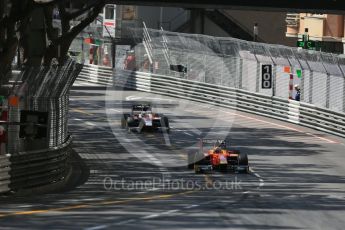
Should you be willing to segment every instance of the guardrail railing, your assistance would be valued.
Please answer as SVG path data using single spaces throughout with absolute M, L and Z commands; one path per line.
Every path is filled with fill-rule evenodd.
M 113 71 L 109 68 L 102 67 L 108 74 L 101 76 L 94 75 L 87 81 L 97 82 L 106 86 L 120 86 L 132 89 L 149 92 L 203 102 L 216 104 L 222 106 L 277 119 L 301 125 L 340 136 L 345 137 L 345 114 L 316 106 L 308 103 L 300 102 L 247 91 L 235 88 L 199 82 L 178 77 L 155 74 L 144 72 L 137 72 L 116 70 L 116 75 L 112 77 Z M 90 70 L 94 67 L 89 65 L 84 67 L 83 72 L 88 73 L 96 70 Z M 97 79 L 101 77 L 102 83 Z M 78 79 L 84 80 L 80 76 Z
M 67 169 L 66 165 L 68 153 L 68 146 L 71 142 L 71 138 L 68 133 L 68 127 L 69 89 L 81 70 L 82 66 L 72 60 L 67 60 L 64 65 L 56 65 L 37 67 L 28 67 L 18 75 L 10 85 L 3 86 L 3 94 L 0 101 L 0 111 L 1 115 L 0 122 L 0 193 L 18 190 L 51 184 L 63 180 Z
M 216 105 L 241 111 L 272 118 L 297 124 L 326 132 L 343 137 L 345 137 L 345 114 L 318 107 L 307 103 L 302 103 L 292 100 L 284 99 L 247 91 L 239 89 L 228 87 L 193 81 L 176 77 L 140 72 L 122 71 L 118 71 L 114 77 L 114 86 L 121 87 L 159 94 L 189 100 Z
M 67 173 L 67 159 L 69 151 L 69 146 L 73 138 L 69 137 L 67 141 L 60 146 L 52 148 L 39 150 L 35 151 L 21 152 L 18 154 L 12 154 L 0 155 L 0 193 L 3 193 L 11 191 L 18 191 L 24 189 L 28 189 L 39 186 L 50 185 L 62 181 L 65 177 Z

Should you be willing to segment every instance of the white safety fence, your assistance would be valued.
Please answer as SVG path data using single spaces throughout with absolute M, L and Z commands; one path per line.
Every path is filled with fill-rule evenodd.
M 108 86 L 122 87 L 142 91 L 154 93 L 212 104 L 234 109 L 245 112 L 252 113 L 301 125 L 343 137 L 345 137 L 345 113 L 338 112 L 308 103 L 285 99 L 277 96 L 273 97 L 272 96 L 231 87 L 222 86 L 185 79 L 179 77 L 148 73 L 146 72 L 119 70 L 113 75 L 108 68 L 103 68 L 109 74 L 102 76 L 103 80 L 101 84 Z M 92 66 L 84 66 L 82 73 L 100 71 L 99 67 L 92 71 Z M 91 82 L 97 82 L 97 76 L 93 75 Z
M 112 85 L 112 80 L 110 76 L 112 76 L 113 72 L 112 68 L 110 67 L 101 66 L 93 65 L 84 65 L 84 66 L 79 75 L 77 79 L 77 80 L 96 84 L 105 85 Z
M 241 89 L 270 96 L 280 97 L 284 99 L 295 98 L 297 92 L 293 86 L 298 85 L 300 89 L 301 101 L 339 112 L 345 112 L 345 99 L 344 95 L 345 87 L 345 60 L 344 56 L 314 51 L 301 50 L 293 47 L 252 42 L 226 37 L 214 37 L 196 34 L 185 34 L 144 28 L 143 41 L 134 47 L 136 66 L 135 70 L 169 76 L 174 76 L 211 84 Z M 263 79 L 262 67 L 266 65 L 272 65 L 271 79 L 272 83 L 270 87 L 262 87 Z M 171 66 L 183 66 L 184 71 L 177 70 Z M 144 44 L 151 47 L 150 52 L 146 51 Z M 150 66 L 147 65 L 147 56 L 150 56 Z
M 343 137 L 345 137 L 345 114 L 318 107 L 314 105 L 306 103 L 264 95 L 230 87 L 218 86 L 211 84 L 198 82 L 171 76 L 160 75 L 141 72 L 118 71 L 114 78 L 114 86 L 121 87 L 158 94 L 200 102 L 238 110 L 293 123 L 319 130 Z

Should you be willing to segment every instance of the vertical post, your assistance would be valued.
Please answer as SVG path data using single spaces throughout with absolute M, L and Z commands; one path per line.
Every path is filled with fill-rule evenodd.
M 345 90 L 345 75 L 343 70 L 339 63 L 339 59 L 337 59 L 337 61 L 338 67 L 341 73 L 342 73 L 343 86 L 343 90 L 342 101 L 343 99 L 342 104 L 343 108 L 342 109 L 343 113 L 345 110 L 345 97 L 344 99 L 345 94 L 344 96 Z M 344 44 L 344 49 L 345 47 L 345 42 Z M 345 53 L 345 48 L 344 51 Z
M 58 55 L 57 55 L 59 60 L 60 60 L 61 54 L 61 46 L 59 43 L 58 48 Z
M 329 73 L 327 73 L 327 77 L 326 90 L 326 108 L 330 108 L 330 92 L 331 78 Z
M 162 28 L 163 24 L 163 7 L 160 7 L 160 20 L 158 29 Z
M 238 87 L 239 89 L 243 89 L 243 59 L 241 58 L 239 58 L 239 64 L 240 62 L 239 67 L 239 83 Z
M 314 72 L 310 67 L 310 72 L 309 87 L 310 87 L 309 90 L 309 103 L 313 103 L 313 78 Z
M 277 65 L 274 63 L 272 66 L 272 97 L 276 96 L 276 81 L 277 83 L 276 79 L 277 75 L 276 77 L 277 69 Z
M 220 85 L 222 86 L 226 86 L 222 84 L 224 84 L 223 78 L 224 74 L 224 65 L 225 65 L 224 61 L 224 57 L 223 55 L 223 59 L 221 63 L 222 63 L 220 75 L 221 80 L 220 78 Z
M 305 101 L 304 94 L 305 90 L 304 92 L 305 84 L 305 77 L 302 69 L 301 67 L 302 74 L 300 78 L 301 78 L 300 89 L 301 93 L 300 97 L 300 101 Z
M 100 43 L 100 41 L 97 43 L 99 44 L 97 50 L 97 65 L 101 65 L 102 64 L 101 60 L 102 50 L 101 52 L 102 47 Z
M 15 155 L 19 152 L 19 136 L 20 126 L 14 125 L 8 125 L 7 135 L 7 149 L 8 153 Z M 15 95 L 10 95 L 8 99 L 8 114 L 7 118 L 9 122 L 20 122 L 20 113 L 18 101 L 20 99 Z
M 293 98 L 293 87 L 294 89 L 293 82 L 293 78 L 294 80 L 293 75 L 294 74 L 290 74 L 289 87 L 289 99 L 292 100 Z
M 345 78 L 343 78 L 343 97 L 342 98 L 343 102 L 343 106 L 342 111 L 345 112 L 345 100 L 344 95 L 345 97 L 344 93 L 345 95 Z
M 112 39 L 111 48 L 112 64 L 112 68 L 115 69 L 116 50 L 116 44 L 114 39 Z
M 253 41 L 256 42 L 257 42 L 258 38 L 258 34 L 259 30 L 258 23 L 256 23 L 254 24 L 253 33 Z
M 260 90 L 260 81 L 261 75 L 260 77 L 261 69 L 261 64 L 257 59 L 257 63 L 256 78 L 256 92 L 259 92 Z
M 17 49 L 17 67 L 20 71 L 21 67 L 21 59 L 20 50 L 20 46 L 18 46 Z
M 81 61 L 84 65 L 85 60 L 84 51 L 84 39 L 82 36 L 81 47 L 82 52 L 81 57 Z

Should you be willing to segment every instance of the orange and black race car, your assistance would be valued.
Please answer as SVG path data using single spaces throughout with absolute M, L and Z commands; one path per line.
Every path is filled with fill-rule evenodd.
M 197 173 L 207 172 L 211 171 L 216 170 L 224 172 L 231 171 L 237 172 L 242 172 L 249 173 L 248 155 L 244 153 L 240 153 L 240 150 L 231 149 L 229 144 L 225 140 L 205 139 L 200 139 L 200 150 L 197 152 L 190 152 L 188 155 L 188 169 L 194 169 L 196 174 Z

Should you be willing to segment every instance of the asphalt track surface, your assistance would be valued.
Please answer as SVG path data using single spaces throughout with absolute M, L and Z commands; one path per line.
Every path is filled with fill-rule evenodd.
M 79 169 L 79 174 L 86 182 L 69 191 L 32 196 L 0 197 L 0 229 L 190 229 L 344 229 L 345 223 L 345 152 L 344 139 L 287 123 L 227 109 L 221 109 L 202 104 L 135 91 L 93 90 L 71 90 L 69 128 L 74 138 L 73 147 L 87 167 Z M 233 146 L 248 154 L 251 168 L 251 174 L 217 173 L 196 175 L 193 171 L 186 169 L 186 152 L 197 147 L 197 138 L 204 137 L 226 137 L 231 140 Z M 171 133 L 161 132 L 130 133 L 120 128 L 120 118 L 122 113 L 129 110 L 131 104 L 140 101 L 151 101 L 158 111 L 169 117 L 172 128 Z

